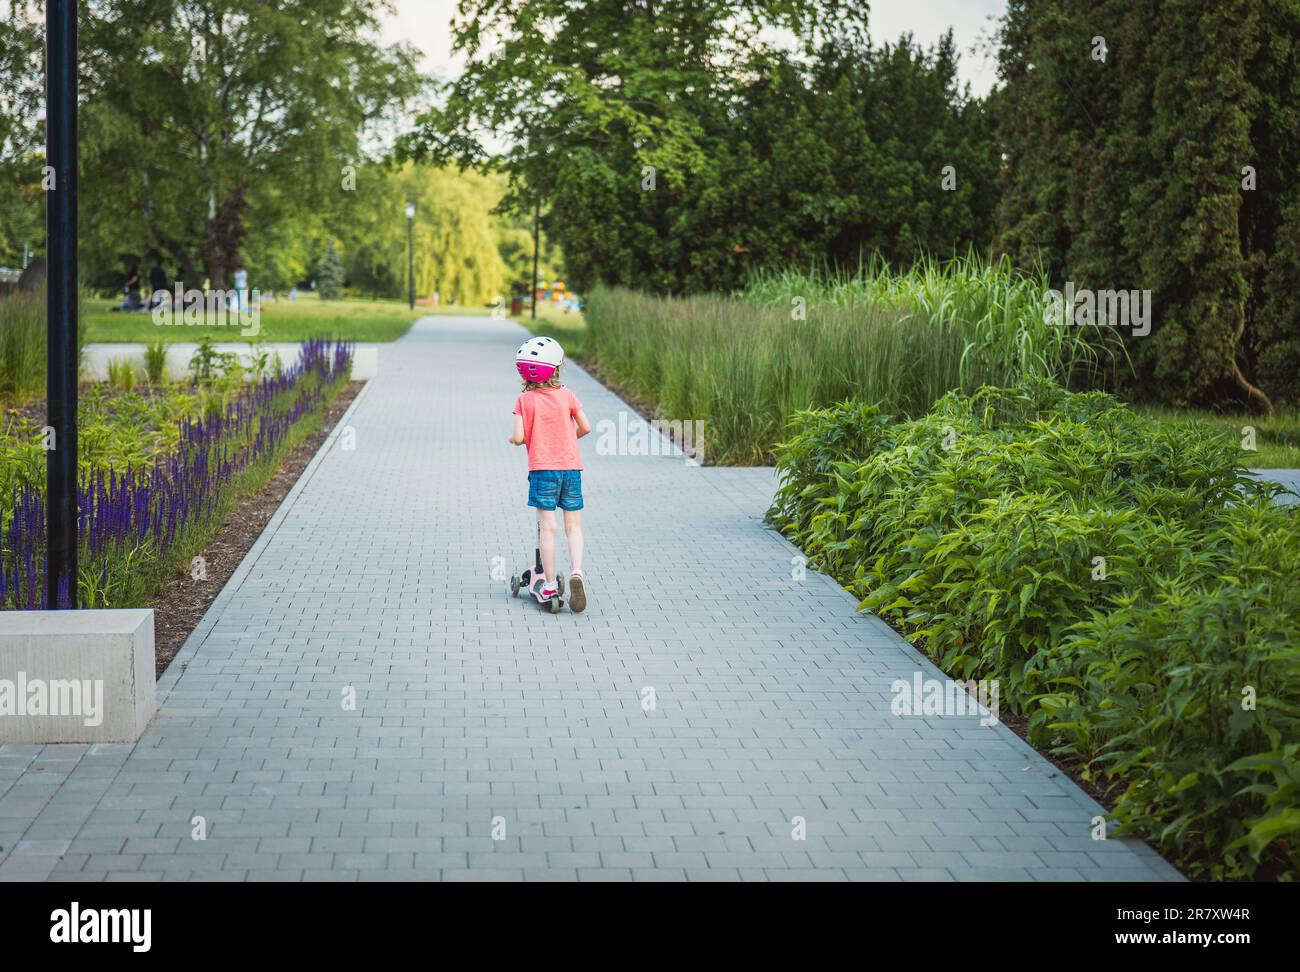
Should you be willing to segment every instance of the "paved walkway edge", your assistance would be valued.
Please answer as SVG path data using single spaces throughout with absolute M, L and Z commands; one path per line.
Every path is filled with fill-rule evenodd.
M 251 571 L 264 550 L 272 541 L 279 527 L 335 443 L 340 433 L 364 399 L 370 387 L 368 380 L 331 429 L 295 483 L 205 613 L 166 668 L 157 685 L 158 713 L 162 711 L 167 695 L 179 680 L 189 660 L 195 655 L 227 604 L 234 596 L 243 581 Z
M 823 577 L 837 588 L 854 606 L 855 612 L 868 619 L 870 624 L 891 640 L 930 678 L 946 682 L 951 678 L 920 650 L 882 619 L 873 613 L 858 610 L 859 599 L 831 576 L 809 568 L 807 572 Z M 1069 785 L 1078 789 L 1096 816 L 1105 816 L 1108 811 L 1028 742 L 999 720 L 992 728 L 1017 749 L 1024 753 L 1028 764 L 1026 769 L 1036 769 L 1049 777 L 1062 777 Z M 1156 869 L 1163 870 L 1168 880 L 1185 881 L 1186 877 L 1143 840 L 1141 855 L 1149 858 Z M 766 532 L 794 556 L 806 557 L 805 553 L 792 543 L 782 533 L 765 523 Z

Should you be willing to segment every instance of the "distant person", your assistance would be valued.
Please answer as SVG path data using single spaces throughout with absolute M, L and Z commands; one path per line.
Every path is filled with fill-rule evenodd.
M 182 284 L 181 289 L 181 294 L 179 306 L 181 308 L 188 306 L 187 302 L 189 299 L 188 292 L 184 286 L 185 277 L 184 268 L 178 268 L 177 273 L 176 280 Z
M 155 259 L 149 271 L 149 277 L 150 295 L 149 304 L 151 308 L 161 304 L 164 298 L 169 292 L 165 272 L 161 266 L 161 260 Z
M 298 290 L 295 284 L 290 289 L 288 295 L 289 302 L 292 304 L 295 303 L 298 295 Z
M 234 277 L 237 307 L 242 313 L 248 300 L 248 274 L 241 262 L 237 267 Z
M 134 311 L 142 309 L 140 294 L 141 278 L 138 265 L 133 265 L 130 270 L 124 288 L 124 296 L 123 311 Z
M 20 275 L 16 286 L 19 293 L 43 293 L 45 288 L 46 268 L 46 259 L 42 256 L 35 256 L 28 262 Z

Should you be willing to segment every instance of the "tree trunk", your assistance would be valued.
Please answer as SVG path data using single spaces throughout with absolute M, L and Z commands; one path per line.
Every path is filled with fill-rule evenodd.
M 201 283 L 193 258 L 188 248 L 175 238 L 157 229 L 153 224 L 151 182 L 148 170 L 144 169 L 140 172 L 143 191 L 141 195 L 140 205 L 143 223 L 155 246 L 167 251 L 175 262 L 180 264 L 182 278 L 179 282 L 184 289 L 197 289 Z
M 181 283 L 185 289 L 198 289 L 202 282 L 193 258 L 188 248 L 174 238 L 157 230 L 153 230 L 152 234 L 161 247 L 167 251 L 175 261 L 179 263 L 182 275 Z
M 1276 414 L 1275 408 L 1269 398 L 1263 391 L 1248 380 L 1242 371 L 1237 360 L 1237 355 L 1244 333 L 1246 325 L 1245 309 L 1242 302 L 1238 302 L 1237 311 L 1237 320 L 1233 342 L 1231 371 L 1233 379 L 1237 386 L 1245 392 L 1248 398 L 1254 402 L 1262 409 L 1265 416 L 1272 417 Z

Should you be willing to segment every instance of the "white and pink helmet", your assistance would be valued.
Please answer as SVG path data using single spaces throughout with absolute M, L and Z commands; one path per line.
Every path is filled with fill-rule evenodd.
M 555 339 L 548 337 L 535 337 L 522 344 L 516 354 L 516 366 L 520 375 L 524 380 L 532 382 L 545 382 L 550 380 L 563 361 L 564 355 L 562 347 Z

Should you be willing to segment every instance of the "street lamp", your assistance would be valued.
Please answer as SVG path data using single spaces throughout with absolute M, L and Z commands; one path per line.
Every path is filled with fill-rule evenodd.
M 414 311 L 415 303 L 413 234 L 413 224 L 415 213 L 415 205 L 414 201 L 408 201 L 405 210 L 408 221 L 408 296 L 410 309 Z
M 540 195 L 535 199 L 535 207 L 533 231 L 532 295 L 531 300 L 531 318 L 535 321 L 537 314 L 538 268 L 540 211 Z
M 55 176 L 46 200 L 47 236 L 47 424 L 53 431 L 53 447 L 47 450 L 46 528 L 46 608 L 62 607 L 60 595 L 65 593 L 67 606 L 77 607 L 78 500 L 77 493 L 78 444 L 77 435 L 78 390 L 77 385 L 78 273 L 77 234 L 77 0 L 48 0 L 46 7 L 47 122 L 46 159 Z

